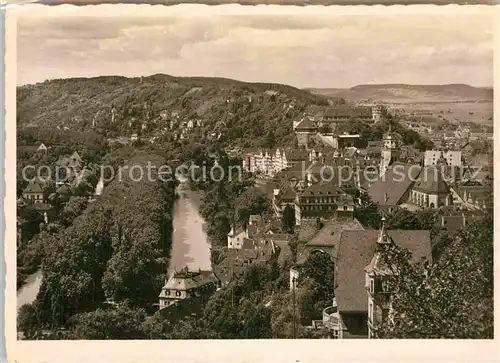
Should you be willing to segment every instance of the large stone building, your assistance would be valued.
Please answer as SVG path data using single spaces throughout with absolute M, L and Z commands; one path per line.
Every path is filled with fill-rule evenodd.
M 248 151 L 243 157 L 243 168 L 249 172 L 261 175 L 267 177 L 272 177 L 279 172 L 292 166 L 301 161 L 305 161 L 307 158 L 307 151 L 302 149 L 279 148 L 271 150 L 262 150 Z
M 295 217 L 296 225 L 300 225 L 302 220 L 308 219 L 342 217 L 352 218 L 354 210 L 354 202 L 352 196 L 348 194 L 343 190 L 334 184 L 329 182 L 319 182 L 314 184 L 296 196 L 295 203 Z

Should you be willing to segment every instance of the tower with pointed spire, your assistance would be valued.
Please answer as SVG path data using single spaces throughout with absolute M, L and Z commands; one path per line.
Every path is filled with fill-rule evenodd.
M 385 222 L 385 218 L 382 218 L 382 224 L 378 236 L 376 250 L 374 255 L 369 265 L 365 267 L 365 287 L 367 291 L 368 309 L 368 334 L 369 338 L 374 337 L 374 331 L 378 325 L 383 324 L 387 321 L 391 307 L 390 301 L 391 293 L 389 282 L 390 278 L 394 273 L 384 259 L 384 254 L 393 243 L 393 241 L 386 229 Z
M 384 134 L 383 141 L 382 140 L 381 158 L 379 166 L 379 176 L 382 177 L 385 173 L 389 167 L 392 162 L 398 159 L 398 149 L 397 151 L 398 146 L 396 140 L 392 131 L 392 127 L 389 123 L 389 128 L 388 132 Z

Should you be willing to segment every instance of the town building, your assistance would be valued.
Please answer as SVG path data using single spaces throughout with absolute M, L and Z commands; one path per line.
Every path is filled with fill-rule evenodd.
M 380 210 L 385 213 L 391 213 L 394 208 L 395 207 L 408 202 L 412 187 L 420 174 L 422 166 L 409 164 L 398 162 L 394 162 L 381 177 L 372 182 L 368 182 L 367 185 L 368 194 L 373 202 L 377 204 Z
M 424 166 L 433 166 L 437 165 L 441 158 L 446 161 L 446 165 L 450 166 L 454 166 L 461 167 L 462 165 L 462 155 L 461 151 L 443 150 L 427 150 L 424 154 Z
M 310 117 L 304 115 L 303 119 L 294 126 L 294 131 L 296 135 L 298 146 L 307 148 L 311 139 L 318 131 L 318 123 Z
M 443 206 L 448 206 L 453 203 L 450 188 L 444 178 L 442 169 L 435 166 L 429 166 L 423 168 L 417 180 L 411 189 L 409 199 L 409 203 L 424 208 L 439 208 Z
M 44 143 L 41 143 L 39 147 L 37 148 L 36 152 L 47 153 L 48 149 Z
M 385 113 L 387 112 L 385 106 L 381 105 L 376 105 L 372 107 L 372 119 L 374 123 L 378 123 L 382 121 Z
M 382 141 L 381 156 L 379 170 L 379 175 L 382 176 L 386 173 L 389 167 L 393 162 L 398 160 L 399 156 L 399 151 L 400 143 L 395 135 L 392 131 L 392 127 L 389 127 L 389 132 L 385 133 Z
M 296 225 L 300 225 L 302 220 L 307 219 L 326 218 L 339 217 L 352 218 L 354 207 L 354 202 L 352 196 L 348 194 L 340 188 L 332 183 L 326 182 L 319 182 L 314 184 L 296 196 L 295 203 L 295 215 Z
M 246 152 L 243 157 L 243 167 L 246 171 L 267 177 L 271 177 L 283 170 L 293 166 L 298 163 L 307 159 L 307 151 L 303 149 L 278 148 L 271 150 L 255 150 Z
M 47 192 L 46 186 L 42 183 L 37 181 L 30 181 L 22 193 L 23 199 L 29 204 L 35 204 L 42 203 L 46 202 Z
M 486 211 L 493 210 L 493 191 L 491 187 L 471 182 L 467 182 L 460 185 L 455 185 L 450 188 L 453 204 L 463 207 L 464 209 Z
M 409 250 L 413 262 L 432 261 L 430 235 L 429 231 L 419 230 L 386 230 L 383 224 L 380 230 L 342 230 L 338 249 L 335 259 L 335 293 L 337 305 L 338 319 L 336 336 L 341 339 L 358 338 L 368 338 L 371 328 L 378 318 L 387 316 L 387 311 L 390 307 L 384 294 L 391 290 L 384 290 L 383 280 L 376 280 L 375 274 L 384 268 L 379 264 L 380 254 L 385 244 L 393 243 L 400 247 Z
M 322 121 L 325 123 L 338 122 L 347 121 L 351 119 L 358 119 L 371 122 L 373 120 L 372 107 L 362 106 L 353 107 L 346 105 L 338 105 L 336 106 L 327 108 L 323 114 Z
M 168 279 L 163 287 L 159 296 L 159 304 L 160 310 L 186 299 L 196 298 L 203 295 L 212 294 L 218 288 L 219 280 L 212 271 L 196 270 L 198 271 L 191 271 L 186 267 L 179 271 L 174 271 Z
M 261 216 L 257 215 L 251 215 L 249 218 L 248 225 L 244 228 L 240 227 L 238 228 L 232 227 L 230 231 L 227 236 L 227 249 L 244 249 L 251 248 L 247 246 L 253 245 L 254 239 L 260 236 L 263 236 L 265 232 L 269 229 L 269 225 L 265 223 Z

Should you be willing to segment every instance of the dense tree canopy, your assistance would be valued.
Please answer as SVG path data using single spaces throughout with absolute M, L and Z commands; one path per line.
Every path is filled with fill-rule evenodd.
M 392 320 L 385 324 L 378 326 L 377 332 L 378 336 L 388 338 L 445 338 L 478 339 L 493 338 L 493 219 L 489 216 L 460 233 L 456 238 L 452 239 L 438 260 L 431 264 L 410 264 L 408 252 L 392 246 L 384 256 L 387 265 L 391 267 L 394 274 L 392 278 L 393 293 L 392 302 Z

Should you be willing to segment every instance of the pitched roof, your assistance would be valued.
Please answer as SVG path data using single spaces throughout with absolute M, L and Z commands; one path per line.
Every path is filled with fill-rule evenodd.
M 295 130 L 305 130 L 316 129 L 317 127 L 313 120 L 311 120 L 311 119 L 307 117 L 299 123 L 296 127 Z
M 43 190 L 40 184 L 36 182 L 29 182 L 29 183 L 25 189 L 24 188 L 23 193 L 43 193 Z
M 318 231 L 310 241 L 306 243 L 306 246 L 324 246 L 333 247 L 337 246 L 340 240 L 341 232 L 344 230 L 364 230 L 364 228 L 361 224 L 356 218 L 352 220 L 330 220 L 326 222 L 322 229 Z
M 291 200 L 295 199 L 296 195 L 296 193 L 288 182 L 284 182 L 280 188 L 279 192 L 278 197 L 280 200 Z
M 389 167 L 384 175 L 376 180 L 368 189 L 368 193 L 373 202 L 377 203 L 380 205 L 397 205 L 405 193 L 417 178 L 421 171 L 421 167 L 417 165 L 413 165 L 395 162 Z
M 49 211 L 53 209 L 53 207 L 51 204 L 45 203 L 35 203 L 30 206 L 31 208 L 41 212 L 45 212 Z
M 340 312 L 367 312 L 367 294 L 365 288 L 365 267 L 369 265 L 376 251 L 377 241 L 380 231 L 378 230 L 344 230 L 341 235 L 336 258 L 337 273 L 337 285 L 335 289 L 335 294 L 338 304 L 338 308 Z M 387 232 L 396 245 L 409 250 L 412 254 L 412 258 L 413 262 L 418 262 L 425 258 L 431 261 L 431 248 L 430 235 L 429 231 L 419 230 L 388 230 Z
M 423 169 L 418 178 L 413 188 L 417 191 L 432 194 L 447 194 L 450 192 L 450 188 L 444 179 L 442 171 L 438 168 L 434 166 L 428 166 Z
M 328 182 L 319 182 L 315 184 L 314 184 L 308 188 L 303 192 L 301 196 L 321 195 L 325 195 L 338 196 L 345 194 L 345 192 L 337 186 L 332 183 Z
M 208 283 L 213 283 L 217 281 L 216 277 L 212 271 L 190 271 L 186 269 L 176 272 L 174 272 L 168 280 L 163 289 L 189 290 L 188 289 L 196 288 Z

